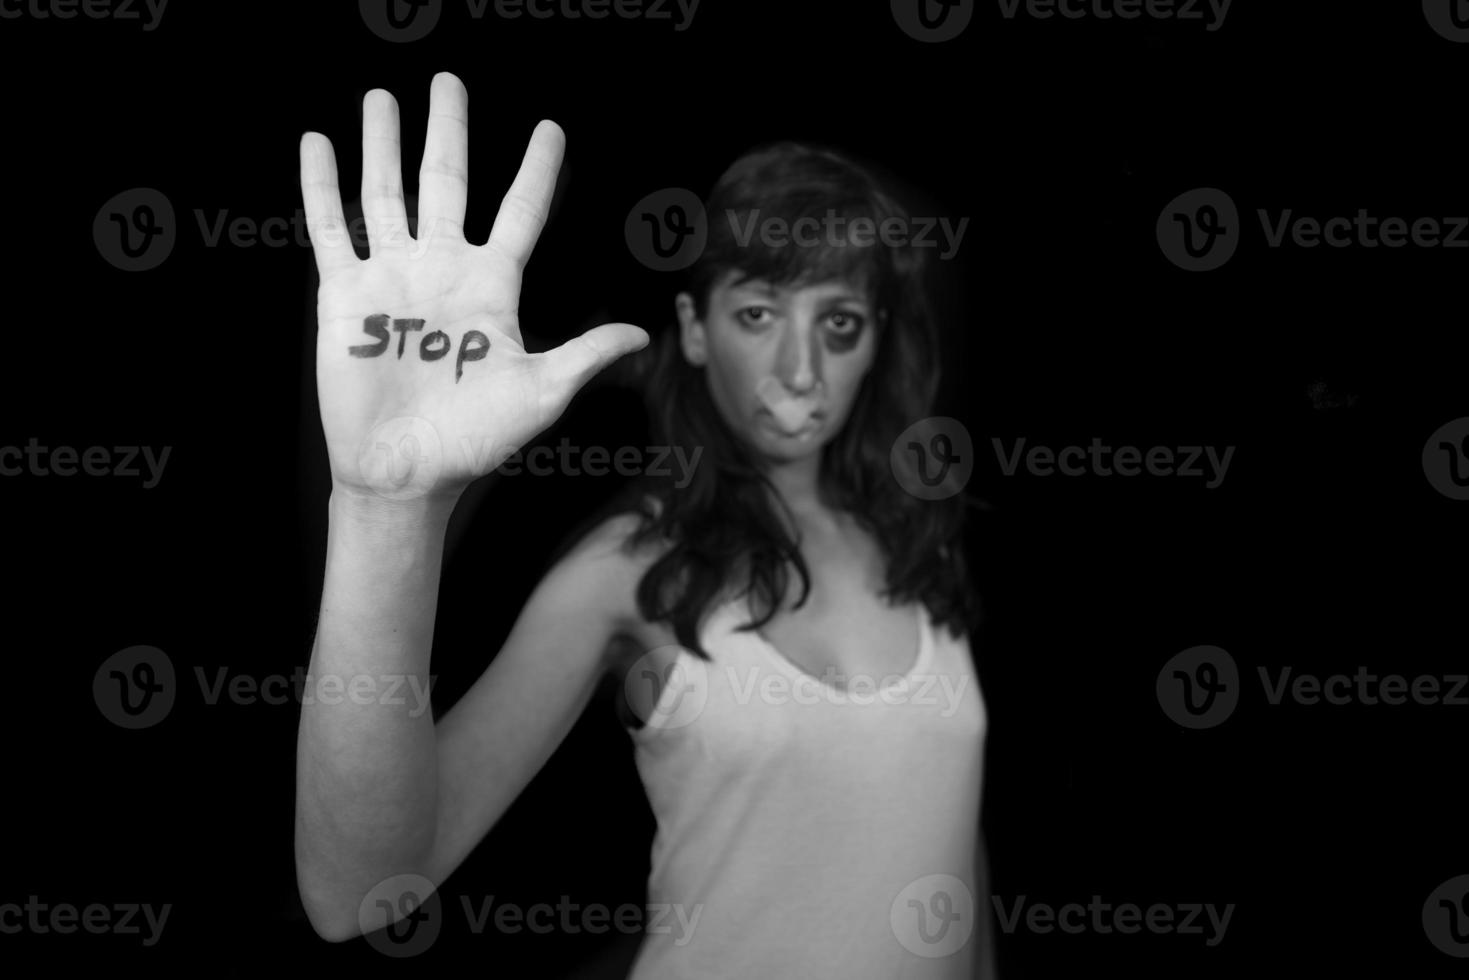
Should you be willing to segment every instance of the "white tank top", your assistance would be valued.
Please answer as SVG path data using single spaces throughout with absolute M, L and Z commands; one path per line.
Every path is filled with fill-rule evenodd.
M 925 606 L 916 605 L 920 651 L 907 675 L 824 682 L 799 668 L 756 633 L 734 630 L 752 619 L 748 602 L 737 600 L 718 605 L 705 618 L 699 637 L 712 662 L 681 649 L 646 725 L 632 731 L 637 766 L 658 824 L 652 849 L 647 929 L 629 980 L 882 980 L 971 977 L 975 916 L 989 913 L 975 901 L 974 868 L 987 714 L 966 641 L 934 627 Z

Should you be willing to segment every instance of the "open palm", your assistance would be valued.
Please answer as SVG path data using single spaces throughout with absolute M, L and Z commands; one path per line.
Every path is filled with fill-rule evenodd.
M 301 143 L 301 181 L 308 228 L 320 275 L 316 370 L 319 401 L 335 487 L 394 500 L 458 493 L 556 420 L 577 390 L 597 371 L 648 342 L 645 331 L 625 323 L 604 324 L 542 355 L 524 352 L 518 316 L 522 272 L 544 224 L 564 150 L 564 134 L 550 120 L 538 123 L 486 245 L 469 244 L 462 234 L 467 196 L 467 92 L 458 77 L 443 72 L 433 78 L 425 152 L 420 172 L 416 236 L 409 235 L 401 178 L 398 107 L 388 92 L 376 89 L 364 96 L 362 202 L 370 255 L 361 261 L 353 251 L 344 220 L 333 149 L 324 135 L 307 132 Z

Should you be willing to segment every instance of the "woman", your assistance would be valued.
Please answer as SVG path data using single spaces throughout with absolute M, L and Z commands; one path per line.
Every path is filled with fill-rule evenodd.
M 859 169 L 835 154 L 784 143 L 741 158 L 722 178 L 709 201 L 709 241 L 676 301 L 677 339 L 661 346 L 648 392 L 665 443 L 702 451 L 688 486 L 642 484 L 560 558 L 536 588 L 485 674 L 437 724 L 424 713 L 367 698 L 304 706 L 298 747 L 297 872 L 311 923 L 327 939 L 340 940 L 400 918 L 406 906 L 388 895 L 406 877 L 436 888 L 483 837 L 550 756 L 608 672 L 624 681 L 639 770 L 657 819 L 649 902 L 673 907 L 686 928 L 648 932 L 631 975 L 637 980 L 718 977 L 963 977 L 990 974 L 982 847 L 977 837 L 985 714 L 966 639 L 974 614 L 961 553 L 959 500 L 926 501 L 904 491 L 894 440 L 928 410 L 937 377 L 916 249 L 834 242 L 824 232 L 798 246 L 770 236 L 765 222 L 811 215 L 903 219 L 902 211 Z M 605 324 L 545 355 L 524 354 L 516 314 L 521 271 L 544 222 L 564 144 L 558 127 L 541 122 L 484 247 L 463 241 L 468 100 L 460 80 L 442 73 L 433 80 L 416 239 L 408 237 L 398 160 L 396 103 L 380 90 L 364 98 L 363 206 L 372 257 L 358 261 L 345 234 L 331 145 L 317 133 L 302 138 L 302 187 L 320 274 L 317 381 L 333 476 L 326 580 L 311 670 L 316 677 L 427 676 L 445 524 L 461 491 L 554 421 L 587 378 L 649 339 L 631 324 Z

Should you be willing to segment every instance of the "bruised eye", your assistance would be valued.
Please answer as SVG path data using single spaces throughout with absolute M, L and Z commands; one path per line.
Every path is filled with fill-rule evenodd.
M 831 350 L 842 352 L 849 351 L 855 348 L 863 333 L 865 322 L 864 318 L 858 314 L 836 310 L 828 317 L 827 342 Z

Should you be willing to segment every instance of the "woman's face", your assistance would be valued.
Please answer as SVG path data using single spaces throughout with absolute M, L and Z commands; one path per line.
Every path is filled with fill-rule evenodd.
M 697 320 L 692 296 L 684 292 L 676 298 L 684 355 L 692 364 L 704 366 L 711 397 L 730 429 L 769 459 L 788 461 L 819 452 L 840 430 L 850 412 L 862 380 L 873 363 L 876 347 L 876 316 L 861 285 L 835 280 L 779 286 L 757 279 L 737 283 L 743 274 L 730 270 L 710 290 L 706 320 Z

